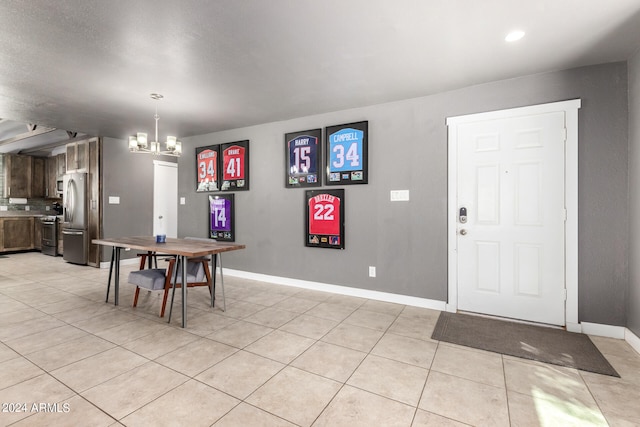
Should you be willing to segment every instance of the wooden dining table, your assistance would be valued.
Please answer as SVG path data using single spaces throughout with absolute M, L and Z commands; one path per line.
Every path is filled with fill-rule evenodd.
M 211 256 L 212 271 L 211 306 L 213 307 L 215 299 L 215 281 L 217 258 L 220 258 L 220 265 L 221 283 L 224 287 L 220 253 L 243 249 L 245 245 L 233 243 L 221 242 L 208 239 L 166 238 L 166 242 L 160 243 L 156 242 L 155 236 L 134 236 L 113 238 L 93 239 L 91 243 L 112 247 L 112 251 L 108 281 L 106 303 L 108 300 L 112 276 L 114 276 L 114 303 L 117 307 L 119 300 L 119 284 L 121 249 L 134 249 L 153 254 L 157 253 L 176 256 L 182 273 L 181 284 L 187 284 L 187 271 L 186 266 L 189 258 Z M 187 286 L 181 285 L 182 295 L 182 327 L 186 328 L 187 318 Z M 173 280 L 173 294 L 175 294 L 175 288 L 177 280 Z

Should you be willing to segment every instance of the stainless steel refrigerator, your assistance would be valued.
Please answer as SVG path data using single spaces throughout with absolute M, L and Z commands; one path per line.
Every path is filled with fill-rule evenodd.
M 86 265 L 88 260 L 88 213 L 87 180 L 88 178 L 86 173 L 72 173 L 64 175 L 63 186 L 63 206 L 64 210 L 63 215 L 62 233 L 63 237 L 63 259 L 68 262 L 78 264 Z

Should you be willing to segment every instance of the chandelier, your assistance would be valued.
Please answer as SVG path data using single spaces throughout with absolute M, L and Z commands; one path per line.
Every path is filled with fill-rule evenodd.
M 166 150 L 161 150 L 161 145 L 158 141 L 158 125 L 159 117 L 156 103 L 156 108 L 154 117 L 155 121 L 155 140 L 151 142 L 148 142 L 147 133 L 139 132 L 134 136 L 129 136 L 129 151 L 136 153 L 143 153 L 161 155 L 167 155 L 179 157 L 182 152 L 182 143 L 173 136 L 167 136 L 167 139 L 165 143 Z M 153 93 L 149 96 L 156 102 L 163 99 L 163 95 L 157 93 Z

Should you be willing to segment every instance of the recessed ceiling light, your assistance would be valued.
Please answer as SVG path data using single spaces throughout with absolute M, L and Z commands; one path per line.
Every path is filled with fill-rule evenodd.
M 505 41 L 510 42 L 514 42 L 519 40 L 523 38 L 525 34 L 524 31 L 517 30 L 511 32 L 505 37 Z

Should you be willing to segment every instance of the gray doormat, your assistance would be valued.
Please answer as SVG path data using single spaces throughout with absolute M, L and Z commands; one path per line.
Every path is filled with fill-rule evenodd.
M 582 370 L 617 377 L 621 377 L 600 352 L 587 335 L 568 332 L 563 330 L 499 320 L 470 315 L 441 312 L 432 335 L 432 339 L 493 352 Z

